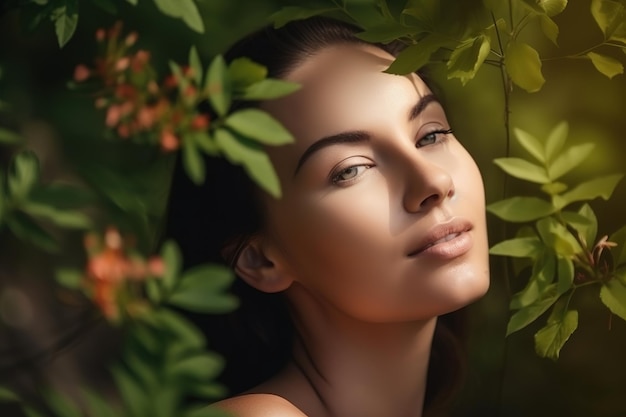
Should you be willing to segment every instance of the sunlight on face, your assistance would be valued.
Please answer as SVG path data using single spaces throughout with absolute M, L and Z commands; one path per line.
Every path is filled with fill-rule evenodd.
M 443 108 L 417 75 L 399 76 L 382 73 L 394 58 L 380 49 L 365 45 L 337 45 L 323 50 L 298 66 L 285 78 L 303 84 L 301 90 L 285 98 L 265 103 L 263 107 L 283 123 L 296 137 L 295 144 L 267 149 L 280 179 L 283 191 L 282 199 L 265 198 L 268 220 L 266 234 L 281 254 L 281 266 L 294 282 L 286 293 L 296 308 L 309 302 L 363 321 L 382 322 L 426 319 L 460 308 L 484 294 L 488 287 L 488 255 L 483 184 L 476 164 L 451 132 Z

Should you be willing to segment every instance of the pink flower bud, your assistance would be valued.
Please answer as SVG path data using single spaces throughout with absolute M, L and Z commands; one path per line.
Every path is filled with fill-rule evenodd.
M 111 128 L 117 125 L 119 122 L 121 115 L 120 107 L 117 105 L 112 105 L 108 108 L 105 122 L 106 126 Z
M 85 80 L 89 77 L 91 73 L 89 69 L 84 65 L 81 64 L 77 66 L 76 67 L 74 71 L 74 80 L 78 82 L 86 81 Z
M 125 44 L 128 48 L 129 47 L 135 44 L 137 40 L 138 36 L 136 32 L 130 32 L 125 39 Z
M 130 62 L 130 59 L 127 57 L 122 57 L 117 61 L 115 65 L 115 69 L 118 71 L 122 71 L 126 70 L 129 66 Z

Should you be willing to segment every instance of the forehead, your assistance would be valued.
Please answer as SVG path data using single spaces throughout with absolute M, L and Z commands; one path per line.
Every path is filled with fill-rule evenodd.
M 307 58 L 285 77 L 289 81 L 300 83 L 303 87 L 292 95 L 276 100 L 264 102 L 263 108 L 268 111 L 289 129 L 296 138 L 296 142 L 281 149 L 267 149 L 274 160 L 289 150 L 302 151 L 312 143 L 320 138 L 345 131 L 364 130 L 375 128 L 377 121 L 388 121 L 391 114 L 406 122 L 410 110 L 419 98 L 429 93 L 428 88 L 416 74 L 401 76 L 389 74 L 382 72 L 393 62 L 393 56 L 379 48 L 364 44 L 341 44 L 325 48 L 316 54 Z M 284 166 L 288 161 L 274 161 Z

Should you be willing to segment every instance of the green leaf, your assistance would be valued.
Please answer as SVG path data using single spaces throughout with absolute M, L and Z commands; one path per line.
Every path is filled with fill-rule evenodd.
M 217 383 L 203 383 L 202 385 L 198 385 L 191 387 L 191 394 L 196 397 L 213 400 L 225 397 L 228 393 L 227 389 L 223 386 Z
M 533 257 L 541 250 L 543 246 L 538 238 L 534 237 L 523 237 L 521 238 L 516 238 L 503 241 L 496 244 L 489 250 L 489 253 L 493 255 L 520 257 Z
M 549 358 L 554 360 L 558 359 L 560 351 L 569 338 L 578 327 L 578 312 L 575 310 L 566 310 L 568 304 L 564 301 L 560 301 L 555 306 L 550 316 L 546 325 L 535 334 L 535 350 L 539 356 Z
M 415 27 L 406 26 L 393 20 L 392 22 L 384 22 L 369 28 L 364 31 L 357 33 L 357 37 L 367 42 L 374 43 L 388 43 L 403 37 L 415 33 Z
M 570 257 L 579 253 L 583 250 L 572 234 L 561 224 L 555 219 L 551 217 L 540 219 L 536 224 L 537 230 L 542 240 L 546 246 L 551 248 L 558 254 L 564 257 Z
M 194 268 L 185 273 L 181 279 L 180 285 L 168 300 L 170 304 L 196 312 L 220 313 L 230 311 L 238 305 L 238 301 L 233 295 L 221 293 L 232 283 L 234 277 L 233 273 L 226 267 L 215 265 L 203 265 Z
M 24 413 L 26 417 L 43 417 L 45 416 L 35 409 L 34 409 L 29 406 L 25 405 L 21 408 Z
M 264 79 L 253 84 L 246 88 L 241 97 L 243 100 L 264 100 L 282 97 L 292 93 L 300 89 L 301 85 L 297 83 L 275 79 Z
M 584 161 L 589 155 L 595 147 L 595 144 L 591 143 L 585 143 L 579 145 L 573 146 L 562 152 L 547 166 L 548 176 L 552 181 L 556 180 L 570 171 Z
M 188 176 L 197 186 L 204 182 L 206 173 L 204 161 L 201 154 L 192 138 L 188 135 L 186 135 L 183 141 L 182 160 L 185 171 Z
M 22 138 L 16 133 L 12 131 L 6 129 L 0 128 L 0 144 L 18 144 L 22 142 Z
M 62 285 L 68 288 L 73 289 L 77 289 L 81 288 L 84 276 L 83 272 L 77 269 L 71 268 L 60 268 L 55 271 L 55 277 L 57 282 Z
M 520 158 L 494 158 L 494 163 L 511 176 L 521 179 L 541 184 L 545 184 L 550 182 L 550 180 L 545 169 L 542 167 Z
M 579 224 L 575 227 L 585 241 L 588 247 L 592 247 L 596 239 L 598 224 L 597 218 L 595 214 L 591 208 L 588 204 L 584 204 L 577 212 L 587 220 L 587 224 Z
M 243 91 L 250 86 L 256 83 L 263 81 L 267 76 L 267 69 L 266 67 L 255 62 L 246 57 L 241 57 L 233 60 L 228 67 L 228 73 L 233 89 Z
M 92 225 L 92 223 L 86 214 L 73 210 L 60 210 L 51 206 L 29 202 L 22 205 L 21 209 L 32 216 L 51 221 L 58 226 L 67 228 L 78 229 L 89 229 Z
M 198 328 L 180 314 L 168 309 L 162 308 L 155 313 L 155 317 L 159 326 L 165 329 L 175 336 L 176 340 L 186 348 L 201 349 L 205 347 L 206 341 L 203 335 Z
M 145 285 L 146 293 L 149 299 L 152 303 L 156 305 L 160 304 L 163 297 L 163 293 L 161 285 L 160 280 L 155 278 L 156 279 L 150 279 L 146 280 Z
M 438 19 L 441 6 L 440 1 L 434 0 L 408 0 L 405 5 L 402 14 L 408 15 L 413 17 L 426 26 L 431 28 Z
M 246 143 L 229 131 L 225 129 L 217 129 L 214 135 L 216 143 L 224 153 L 227 159 L 232 163 L 242 165 L 250 177 L 263 189 L 278 199 L 281 195 L 280 183 L 277 175 L 267 154 L 254 143 Z
M 195 379 L 200 381 L 204 381 L 215 377 L 222 371 L 224 364 L 222 358 L 216 355 L 205 352 L 205 353 L 184 358 L 173 365 L 170 370 L 171 374 L 177 377 L 182 377 Z
M 82 415 L 78 408 L 67 398 L 59 392 L 50 390 L 45 393 L 44 396 L 47 404 L 55 416 L 70 417 L 81 417 Z
M 231 98 L 232 94 L 228 69 L 222 55 L 217 55 L 212 61 L 209 66 L 205 80 L 204 90 L 209 96 L 209 101 L 219 116 L 225 116 L 231 104 Z
M 165 265 L 165 269 L 162 281 L 164 286 L 167 291 L 171 291 L 176 286 L 182 266 L 182 258 L 180 250 L 176 242 L 168 239 L 163 245 L 161 249 L 161 256 Z
M 534 197 L 513 197 L 508 199 L 493 203 L 487 206 L 488 211 L 507 221 L 514 222 L 525 222 L 535 220 L 539 218 L 547 216 L 553 213 L 555 209 L 551 204 L 541 199 Z
M 189 53 L 189 64 L 192 71 L 192 76 L 197 86 L 201 85 L 204 72 L 200 58 L 196 47 L 192 46 Z
M 545 11 L 546 15 L 551 17 L 559 14 L 563 12 L 568 4 L 568 0 L 530 0 L 535 2 Z
M 566 223 L 570 226 L 577 230 L 580 230 L 590 226 L 591 223 L 589 219 L 576 212 L 568 211 L 562 211 L 561 216 Z
M 569 130 L 569 125 L 566 121 L 562 121 L 551 131 L 547 138 L 545 146 L 546 152 L 546 159 L 549 163 L 560 153 L 565 143 Z
M 21 151 L 13 158 L 12 165 L 12 171 L 8 178 L 8 186 L 9 192 L 14 200 L 20 200 L 26 197 L 31 191 L 35 184 L 37 184 L 39 180 L 39 163 L 38 159 L 34 153 L 29 151 Z
M 626 42 L 626 23 L 624 7 L 625 6 L 618 1 L 610 0 L 592 0 L 591 5 L 591 12 L 596 22 L 602 31 L 606 40 L 615 40 L 623 42 Z
M 108 398 L 104 398 L 93 391 L 84 387 L 82 390 L 82 395 L 85 401 L 86 405 L 89 410 L 89 417 L 116 417 L 121 415 L 119 410 L 116 410 L 110 403 Z
M 20 401 L 20 398 L 13 392 L 6 388 L 0 386 L 0 403 L 5 402 L 15 402 Z
M 338 8 L 332 7 L 334 8 L 316 9 L 294 6 L 288 6 L 282 8 L 277 12 L 270 16 L 270 21 L 273 22 L 275 28 L 279 28 L 285 25 L 292 20 L 300 20 L 319 15 L 332 11 L 338 10 Z
M 184 414 L 184 417 L 232 417 L 232 414 L 211 406 L 206 406 L 206 407 L 194 409 L 189 411 Z
M 191 131 L 186 134 L 186 137 L 196 145 L 199 150 L 209 155 L 215 156 L 219 155 L 219 148 L 214 142 L 208 131 Z
M 100 8 L 105 11 L 109 13 L 114 15 L 117 14 L 118 10 L 116 4 L 111 0 L 92 0 L 93 3 Z
M 285 129 L 282 125 L 267 112 L 253 108 L 238 111 L 232 114 L 225 120 L 225 124 L 243 136 L 256 140 L 264 144 L 271 145 L 281 145 L 293 142 L 293 137 L 289 131 Z
M 543 14 L 538 15 L 541 29 L 544 34 L 554 45 L 558 46 L 558 42 L 559 28 L 557 24 L 549 17 Z
M 552 252 L 545 250 L 542 255 L 538 256 L 534 263 L 531 276 L 526 287 L 512 298 L 510 305 L 510 309 L 520 309 L 528 306 L 534 303 L 539 297 L 554 280 L 556 269 L 556 258 Z
M 199 33 L 204 33 L 204 24 L 200 14 L 193 0 L 154 0 L 155 3 L 158 9 L 164 14 L 174 18 L 180 18 L 191 29 Z
M 8 200 L 7 196 L 5 192 L 5 184 L 3 172 L 0 169 L 0 231 L 5 217 L 9 214 L 10 208 L 7 207 Z
M 401 51 L 390 66 L 384 71 L 390 74 L 405 75 L 417 71 L 428 63 L 432 54 L 440 48 L 443 44 L 440 38 L 434 35 L 429 35 L 416 43 L 407 47 Z
M 613 279 L 601 287 L 600 293 L 600 297 L 605 306 L 607 306 L 611 312 L 626 321 L 626 287 L 619 279 Z
M 519 310 L 512 315 L 507 326 L 507 336 L 522 329 L 537 319 L 555 303 L 559 297 L 556 286 L 556 284 L 550 284 L 536 301 L 532 304 Z
M 560 182 L 550 182 L 552 183 L 544 184 L 540 187 L 542 191 L 551 196 L 553 196 L 561 193 L 567 190 L 568 188 L 569 187 L 565 184 Z
M 448 78 L 459 78 L 464 85 L 474 77 L 488 55 L 490 51 L 490 38 L 486 35 L 481 35 L 471 40 L 463 43 L 453 51 L 447 64 L 448 70 Z
M 65 0 L 65 5 L 54 10 L 52 14 L 52 19 L 55 25 L 55 29 L 59 46 L 63 48 L 71 38 L 75 32 L 78 22 L 78 0 Z
M 34 188 L 29 195 L 29 201 L 43 205 L 52 206 L 57 209 L 70 209 L 84 206 L 95 201 L 95 195 L 88 190 L 69 185 L 57 183 Z
M 16 212 L 5 220 L 8 227 L 16 236 L 25 241 L 30 241 L 46 251 L 53 252 L 57 252 L 60 248 L 56 240 L 40 226 L 29 217 L 21 212 Z
M 536 158 L 539 162 L 544 163 L 546 162 L 546 157 L 544 147 L 540 141 L 530 134 L 518 128 L 514 128 L 513 131 L 515 136 L 522 147 L 528 151 L 532 156 Z
M 588 52 L 586 55 L 591 61 L 595 68 L 601 73 L 611 79 L 615 76 L 624 73 L 624 68 L 622 63 L 614 58 L 604 55 L 599 54 L 594 52 Z
M 557 266 L 558 281 L 557 286 L 557 290 L 558 294 L 563 294 L 569 290 L 572 286 L 573 281 L 575 272 L 573 263 L 571 259 L 560 257 L 558 257 Z
M 113 366 L 111 370 L 118 392 L 120 393 L 123 400 L 125 410 L 130 416 L 137 417 L 149 415 L 149 402 L 151 399 L 142 388 L 135 378 L 122 368 L 118 366 Z
M 515 84 L 529 92 L 536 92 L 541 89 L 545 81 L 541 71 L 541 61 L 539 55 L 536 50 L 527 44 L 516 40 L 510 40 L 507 46 L 504 60 L 507 72 Z
M 229 268 L 219 265 L 213 265 L 210 264 L 197 266 L 185 272 L 180 279 L 180 284 L 175 292 L 193 290 L 204 293 L 211 293 L 220 292 L 228 288 L 232 283 L 234 279 L 234 274 Z
M 138 2 L 138 0 L 125 0 L 129 3 L 136 6 Z
M 618 246 L 611 248 L 611 252 L 613 256 L 615 266 L 618 267 L 625 263 L 626 263 L 626 225 L 621 228 L 610 236 L 609 241 L 616 243 Z
M 560 196 L 554 196 L 554 202 L 558 209 L 565 207 L 573 202 L 580 201 L 592 200 L 598 197 L 608 200 L 612 194 L 615 188 L 624 175 L 622 174 L 614 174 L 587 181 L 580 184 Z

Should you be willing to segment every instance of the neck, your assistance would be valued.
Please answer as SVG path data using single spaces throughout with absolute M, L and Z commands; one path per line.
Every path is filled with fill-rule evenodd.
M 376 416 L 421 417 L 423 406 L 431 344 L 436 323 L 436 318 L 423 321 L 396 323 L 364 323 L 337 313 L 331 313 L 307 307 L 307 316 L 297 315 L 295 319 L 298 336 L 294 344 L 293 362 L 278 379 L 277 393 L 285 396 L 310 417 L 372 417 Z

